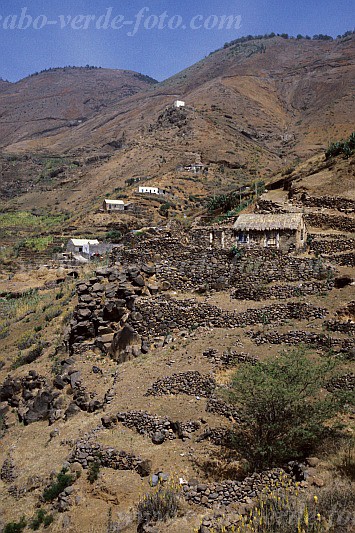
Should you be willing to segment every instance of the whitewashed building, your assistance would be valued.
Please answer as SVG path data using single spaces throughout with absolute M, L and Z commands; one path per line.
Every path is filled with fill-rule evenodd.
M 185 101 L 179 100 L 174 101 L 174 104 L 173 104 L 175 108 L 178 108 L 185 107 Z
M 94 249 L 99 246 L 99 241 L 96 239 L 79 239 L 73 238 L 69 240 L 67 247 L 67 251 L 69 252 L 87 255 L 89 258 Z
M 105 199 L 103 203 L 103 208 L 104 210 L 109 212 L 114 211 L 123 211 L 125 210 L 125 206 L 124 201 L 120 200 L 117 200 Z
M 139 186 L 138 191 L 138 193 L 143 194 L 151 194 L 160 195 L 164 195 L 168 192 L 164 189 L 160 189 L 159 187 L 153 187 Z

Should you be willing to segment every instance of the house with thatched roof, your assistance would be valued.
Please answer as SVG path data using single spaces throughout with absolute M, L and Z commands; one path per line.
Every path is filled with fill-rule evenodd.
M 307 228 L 302 213 L 286 213 L 282 214 L 241 214 L 234 223 L 233 228 L 238 246 L 252 246 L 257 245 L 261 247 L 273 248 L 285 250 L 292 248 L 300 249 L 305 247 L 307 239 Z

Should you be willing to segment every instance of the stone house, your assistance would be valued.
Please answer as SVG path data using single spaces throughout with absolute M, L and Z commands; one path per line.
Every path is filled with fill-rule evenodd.
M 240 214 L 233 226 L 233 231 L 236 238 L 236 245 L 241 247 L 256 246 L 286 250 L 292 248 L 301 249 L 305 247 L 307 240 L 307 228 L 302 213 L 286 213 L 284 214 Z

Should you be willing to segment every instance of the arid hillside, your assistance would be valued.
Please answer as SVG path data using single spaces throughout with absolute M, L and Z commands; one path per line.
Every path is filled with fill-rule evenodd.
M 320 153 L 331 141 L 348 137 L 355 121 L 352 82 L 354 75 L 354 35 L 332 41 L 286 39 L 279 37 L 232 43 L 171 78 L 158 84 L 135 73 L 94 69 L 57 69 L 31 77 L 14 84 L 5 84 L 0 93 L 0 136 L 3 148 L 1 159 L 1 194 L 3 198 L 15 198 L 8 207 L 57 206 L 60 210 L 91 209 L 98 206 L 105 194 L 124 194 L 130 196 L 135 188 L 127 189 L 127 179 L 139 178 L 160 186 L 180 186 L 175 170 L 177 166 L 201 161 L 212 166 L 208 177 L 195 187 L 188 187 L 188 194 L 208 195 L 259 179 L 268 179 L 277 170 L 288 167 L 307 157 Z M 176 98 L 184 99 L 187 107 L 177 110 L 171 107 Z M 50 158 L 57 162 L 44 172 Z
M 65 132 L 66 136 L 71 128 L 79 125 L 101 112 L 111 104 L 116 105 L 120 100 L 143 90 L 147 90 L 156 81 L 148 77 L 131 71 L 105 69 L 89 67 L 79 68 L 68 67 L 52 69 L 34 74 L 16 83 L 0 82 L 0 146 L 5 147 L 23 140 L 47 137 L 59 132 Z

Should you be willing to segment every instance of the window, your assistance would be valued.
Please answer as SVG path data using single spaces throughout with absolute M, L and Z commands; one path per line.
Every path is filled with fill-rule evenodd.
M 238 238 L 238 242 L 241 244 L 245 244 L 249 242 L 248 234 L 243 232 L 244 233 L 239 233 Z
M 276 232 L 272 231 L 268 232 L 266 232 L 265 239 L 265 246 L 268 247 L 273 247 L 278 245 L 278 236 Z

